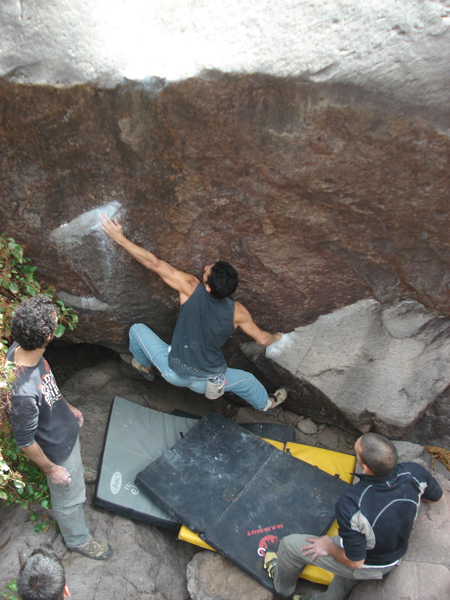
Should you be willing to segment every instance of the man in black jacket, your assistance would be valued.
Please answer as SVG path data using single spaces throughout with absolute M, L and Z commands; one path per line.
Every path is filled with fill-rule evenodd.
M 400 562 L 407 549 L 408 542 L 417 514 L 421 499 L 430 502 L 438 502 L 442 497 L 443 492 L 436 480 L 422 467 L 415 463 L 397 464 L 397 452 L 393 443 L 381 435 L 369 433 L 359 438 L 355 444 L 356 458 L 364 473 L 359 475 L 360 481 L 342 494 L 336 504 L 336 516 L 339 528 L 339 535 L 332 538 L 325 536 L 318 538 L 307 535 L 292 534 L 281 541 L 278 553 L 267 553 L 265 557 L 265 568 L 273 579 L 277 593 L 288 598 L 294 591 L 300 572 L 306 564 L 313 564 L 336 574 L 326 593 L 315 594 L 311 597 L 303 595 L 295 595 L 293 600 L 344 600 L 359 581 L 370 579 L 380 579 L 395 568 Z

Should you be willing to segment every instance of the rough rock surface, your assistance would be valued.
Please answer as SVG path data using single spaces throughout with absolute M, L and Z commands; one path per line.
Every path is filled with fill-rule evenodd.
M 96 223 L 102 209 L 121 218 L 128 237 L 180 268 L 199 275 L 203 266 L 220 256 L 235 264 L 242 278 L 236 297 L 247 306 L 260 326 L 271 331 L 290 331 L 332 310 L 370 296 L 387 303 L 409 296 L 438 311 L 449 313 L 448 285 L 450 278 L 448 231 L 450 226 L 448 204 L 450 140 L 425 122 L 388 111 L 382 101 L 372 102 L 356 89 L 260 75 L 244 76 L 217 76 L 174 83 L 126 83 L 108 91 L 86 86 L 58 89 L 0 81 L 0 183 L 2 190 L 1 228 L 25 245 L 39 267 L 37 275 L 53 283 L 82 317 L 71 339 L 125 348 L 128 327 L 137 320 L 149 323 L 165 340 L 170 340 L 178 305 L 176 294 L 107 239 Z
M 296 426 L 301 417 L 297 414 L 287 410 L 284 410 L 283 413 L 284 422 L 289 425 Z
M 298 380 L 297 395 L 299 387 L 317 390 L 337 407 L 356 428 L 363 432 L 374 430 L 391 438 L 400 438 L 413 426 L 428 407 L 433 404 L 450 384 L 450 320 L 436 317 L 414 300 L 404 301 L 387 308 L 374 300 L 364 300 L 321 317 L 314 323 L 285 336 L 266 350 L 266 355 L 282 370 Z
M 278 414 L 273 411 L 266 413 L 254 409 L 251 407 L 247 406 L 239 409 L 235 416 L 234 420 L 237 424 L 250 423 L 278 423 Z
M 274 595 L 220 555 L 209 551 L 204 551 L 196 555 L 187 566 L 187 586 L 192 600 L 272 600 Z
M 437 399 L 435 403 L 426 410 L 423 416 L 414 428 L 405 435 L 404 439 L 413 442 L 437 446 L 450 446 L 450 388 L 447 388 Z
M 442 565 L 423 562 L 414 563 L 404 562 L 400 567 L 386 577 L 384 581 L 380 582 L 373 581 L 358 585 L 350 596 L 350 600 L 425 600 L 442 600 L 447 597 L 450 591 L 450 570 Z
M 85 508 L 86 521 L 91 532 L 98 539 L 107 540 L 114 549 L 114 554 L 108 562 L 94 561 L 67 550 L 52 524 L 47 531 L 35 533 L 27 511 L 17 506 L 5 508 L 0 506 L 0 541 L 5 545 L 0 552 L 1 571 L 0 576 L 0 590 L 17 576 L 19 568 L 19 552 L 28 557 L 35 548 L 45 544 L 50 545 L 63 560 L 69 589 L 73 600 L 148 600 L 185 600 L 188 596 L 186 586 L 185 569 L 192 556 L 192 547 L 177 540 L 175 534 L 96 509 L 91 506 L 93 486 L 88 486 L 88 498 Z
M 331 428 L 327 428 L 318 434 L 317 439 L 320 444 L 325 447 L 332 450 L 337 450 L 339 442 L 339 432 L 336 428 L 332 429 Z
M 400 441 L 395 441 L 394 444 L 396 447 L 398 455 L 398 462 L 412 462 L 422 456 L 425 450 L 423 446 L 416 444 L 408 442 Z

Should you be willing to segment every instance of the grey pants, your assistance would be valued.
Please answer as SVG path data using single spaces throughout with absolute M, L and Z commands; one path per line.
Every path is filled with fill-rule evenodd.
M 319 556 L 312 562 L 311 555 L 305 556 L 300 548 L 310 543 L 305 538 L 313 538 L 317 536 L 293 534 L 282 539 L 279 547 L 277 563 L 274 572 L 274 582 L 277 592 L 284 597 L 289 597 L 294 593 L 298 578 L 305 564 L 311 564 L 336 574 L 326 592 L 313 594 L 312 600 L 345 600 L 355 585 L 361 580 L 382 579 L 383 575 L 393 570 L 395 566 L 379 569 L 372 568 L 354 569 L 344 566 L 331 556 L 323 557 Z M 340 536 L 333 536 L 333 542 L 340 546 Z
M 47 478 L 51 499 L 53 512 L 66 545 L 71 548 L 88 543 L 91 538 L 89 531 L 85 523 L 83 505 L 86 499 L 84 477 L 83 475 L 84 471 L 81 460 L 79 439 L 78 437 L 70 456 L 60 465 L 68 470 L 72 482 L 68 484 L 53 484 L 48 476 Z

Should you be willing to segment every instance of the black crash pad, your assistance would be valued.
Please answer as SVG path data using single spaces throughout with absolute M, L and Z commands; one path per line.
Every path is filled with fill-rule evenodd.
M 159 526 L 175 529 L 180 528 L 180 522 L 162 509 L 147 496 L 139 492 L 134 483 L 135 475 L 151 461 L 157 458 L 174 445 L 196 424 L 199 420 L 175 416 L 150 409 L 116 396 L 112 403 L 93 501 L 94 505 L 108 509 L 118 514 Z
M 274 441 L 277 441 L 282 443 L 295 442 L 295 427 L 290 425 L 266 422 L 262 423 L 251 422 L 249 423 L 240 423 L 240 426 L 259 437 Z M 174 409 L 171 414 L 175 416 L 181 416 L 200 420 L 201 417 L 184 411 L 179 409 Z
M 207 543 L 275 594 L 273 583 L 262 567 L 264 551 L 276 551 L 281 538 L 293 533 L 326 534 L 335 518 L 334 507 L 338 498 L 348 487 L 347 483 L 279 450 L 217 413 L 209 413 L 176 445 L 138 474 L 135 481 L 137 487 L 175 518 L 200 535 Z
M 241 423 L 240 426 L 261 438 L 282 442 L 282 443 L 295 442 L 295 428 L 289 425 L 273 423 Z

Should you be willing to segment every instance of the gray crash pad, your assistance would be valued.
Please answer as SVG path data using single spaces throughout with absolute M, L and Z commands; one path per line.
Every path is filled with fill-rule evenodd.
M 119 514 L 155 525 L 175 529 L 179 528 L 180 522 L 169 514 L 140 491 L 134 484 L 135 477 L 140 471 L 171 448 L 197 423 L 198 419 L 175 416 L 150 409 L 116 396 L 112 404 L 93 502 L 97 506 L 108 509 Z

